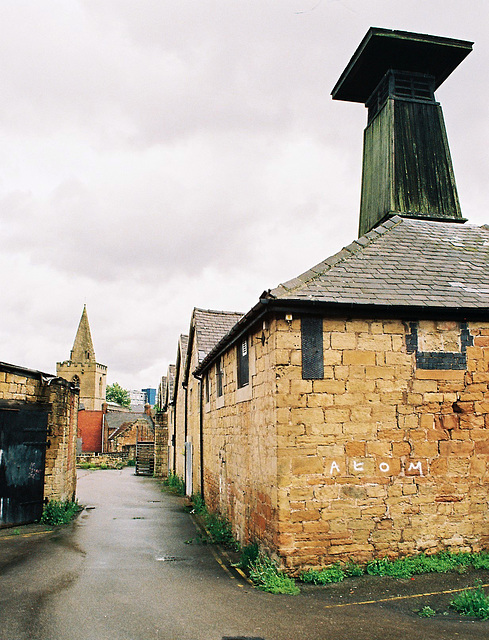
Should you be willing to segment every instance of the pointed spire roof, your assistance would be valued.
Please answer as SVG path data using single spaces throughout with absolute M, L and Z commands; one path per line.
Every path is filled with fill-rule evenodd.
M 84 307 L 76 335 L 70 357 L 70 360 L 74 362 L 91 362 L 95 363 L 96 361 L 89 323 L 86 308 L 86 304 Z

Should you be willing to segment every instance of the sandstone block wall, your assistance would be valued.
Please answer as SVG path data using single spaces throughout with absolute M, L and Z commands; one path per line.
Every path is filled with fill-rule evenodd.
M 277 368 L 279 392 L 277 396 L 280 536 L 279 555 L 291 570 L 355 558 L 363 561 L 375 556 L 411 554 L 422 551 L 479 549 L 489 543 L 484 523 L 488 514 L 488 441 L 487 432 L 489 341 L 489 325 L 468 324 L 475 345 L 467 347 L 467 370 L 420 369 L 406 347 L 407 325 L 396 320 L 323 320 L 325 376 L 323 380 L 302 380 L 297 348 L 300 335 L 300 321 L 277 323 Z M 424 351 L 461 352 L 459 322 L 419 322 L 419 343 Z
M 191 443 L 193 464 L 192 465 L 192 482 L 191 493 L 202 493 L 200 467 L 201 451 L 200 444 L 201 438 L 200 434 L 201 406 L 201 382 L 191 375 L 189 375 L 187 397 L 188 406 L 187 415 L 187 442 Z M 194 339 L 189 370 L 194 371 L 198 364 L 198 356 L 196 340 Z M 204 410 L 205 397 L 202 400 L 202 410 Z
M 165 478 L 168 476 L 168 417 L 166 413 L 157 413 L 154 418 L 155 424 L 155 431 L 154 435 L 155 441 L 155 457 L 154 474 L 156 477 Z
M 175 397 L 175 447 L 173 452 L 174 456 L 174 466 L 173 470 L 180 478 L 184 479 L 185 469 L 185 454 L 186 428 L 187 424 L 186 417 L 186 391 L 182 384 L 184 373 L 184 364 L 185 354 L 180 360 L 180 367 L 178 377 L 176 378 Z
M 275 398 L 273 390 L 275 383 L 272 356 L 274 351 L 270 342 L 263 344 L 258 339 L 261 334 L 261 329 L 249 335 L 250 379 L 249 388 L 237 389 L 237 368 L 236 347 L 231 348 L 223 357 L 224 381 L 224 392 L 222 400 L 218 404 L 216 392 L 216 370 L 213 366 L 208 373 L 210 380 L 210 402 L 204 406 L 204 497 L 210 509 L 219 511 L 230 519 L 236 536 L 243 544 L 258 538 L 271 549 L 278 544 L 278 512 Z
M 48 418 L 47 441 L 44 483 L 44 499 L 49 500 L 70 500 L 74 498 L 76 489 L 76 450 L 78 399 L 78 392 L 74 390 L 68 382 L 60 379 L 54 379 L 49 384 L 42 381 L 39 373 L 10 367 L 5 370 L 0 369 L 0 399 L 4 401 L 39 404 L 49 408 Z
M 373 557 L 405 555 L 422 551 L 479 549 L 488 546 L 489 444 L 488 434 L 489 384 L 489 323 L 467 323 L 469 340 L 463 348 L 460 322 L 420 321 L 417 325 L 417 345 L 424 354 L 448 354 L 446 368 L 422 369 L 410 345 L 412 326 L 399 320 L 365 319 L 323 319 L 324 379 L 303 380 L 300 319 L 270 318 L 262 345 L 261 330 L 251 334 L 249 397 L 236 389 L 236 351 L 233 346 L 224 356 L 225 382 L 223 407 L 216 405 L 215 369 L 210 367 L 211 399 L 204 413 L 205 497 L 210 509 L 217 509 L 228 516 L 241 543 L 256 538 L 292 572 L 352 558 L 362 562 Z M 463 369 L 449 368 L 459 360 L 461 351 L 465 352 Z

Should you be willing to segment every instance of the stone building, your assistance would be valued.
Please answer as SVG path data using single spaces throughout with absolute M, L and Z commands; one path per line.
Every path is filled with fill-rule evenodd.
M 174 399 L 175 377 L 175 364 L 170 364 L 167 371 L 166 382 L 161 408 L 166 417 L 166 424 L 168 439 L 166 468 L 168 473 L 173 473 L 175 462 L 175 415 L 173 397 Z M 161 462 L 155 458 L 155 469 L 160 465 L 164 467 L 165 463 Z M 164 455 L 164 448 L 160 448 L 160 455 Z M 158 448 L 156 453 L 158 456 Z
M 87 313 L 85 304 L 82 314 L 69 360 L 57 363 L 56 367 L 57 375 L 79 386 L 80 390 L 80 404 L 88 411 L 101 411 L 105 401 L 106 389 L 107 366 L 97 363 L 94 350 Z
M 185 452 L 186 430 L 186 394 L 183 385 L 185 372 L 188 343 L 188 335 L 180 335 L 177 349 L 176 362 L 174 366 L 174 375 L 173 379 L 169 376 L 169 386 L 168 403 L 169 417 L 168 422 L 169 436 L 169 472 L 174 473 L 183 479 L 185 472 Z
M 189 335 L 182 385 L 186 410 L 183 418 L 185 422 L 183 426 L 185 449 L 185 488 L 187 495 L 202 491 L 202 451 L 201 444 L 203 437 L 203 415 L 204 407 L 209 403 L 209 388 L 201 383 L 199 379 L 195 378 L 192 374 L 205 357 L 212 349 L 231 329 L 242 316 L 242 313 L 194 308 L 190 322 Z
M 433 93 L 471 50 L 471 42 L 371 28 L 333 90 L 334 99 L 364 102 L 370 110 L 365 139 L 359 239 L 302 275 L 263 294 L 257 303 L 204 358 L 195 371 L 207 390 L 202 427 L 204 496 L 209 507 L 227 515 L 240 542 L 258 541 L 292 572 L 352 558 L 363 561 L 376 556 L 395 556 L 442 549 L 475 550 L 488 546 L 489 438 L 489 226 L 466 225 L 461 213 L 440 106 Z
M 74 500 L 76 487 L 76 451 L 78 390 L 72 383 L 48 374 L 5 363 L 0 363 L 0 526 L 21 524 L 39 519 L 44 503 L 50 500 Z
M 149 405 L 147 405 L 145 413 L 135 412 L 107 411 L 105 415 L 104 440 L 104 451 L 109 452 L 127 452 L 130 458 L 134 458 L 137 442 L 154 442 L 155 438 L 155 429 Z

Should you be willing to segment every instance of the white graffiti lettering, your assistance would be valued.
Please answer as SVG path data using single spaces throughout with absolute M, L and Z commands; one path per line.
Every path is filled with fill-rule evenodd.
M 422 465 L 420 461 L 415 464 L 414 462 L 411 462 L 408 469 L 408 472 L 415 471 L 417 470 L 421 476 L 423 476 Z
M 333 471 L 337 471 L 338 473 L 340 470 L 340 469 L 338 465 L 334 460 L 331 465 L 330 474 L 331 475 L 333 475 Z

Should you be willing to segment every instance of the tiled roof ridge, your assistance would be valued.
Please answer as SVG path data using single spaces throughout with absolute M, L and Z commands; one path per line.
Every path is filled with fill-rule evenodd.
M 207 309 L 199 308 L 195 307 L 194 310 L 195 312 L 206 313 L 217 315 L 245 315 L 241 312 L 233 311 L 225 311 L 221 310 Z
M 284 283 L 279 284 L 276 288 L 270 291 L 271 297 L 279 297 L 282 292 L 290 293 L 304 284 L 322 276 L 327 271 L 333 267 L 346 260 L 374 242 L 386 233 L 399 225 L 406 219 L 398 215 L 394 215 L 383 223 L 351 243 L 302 274 Z

